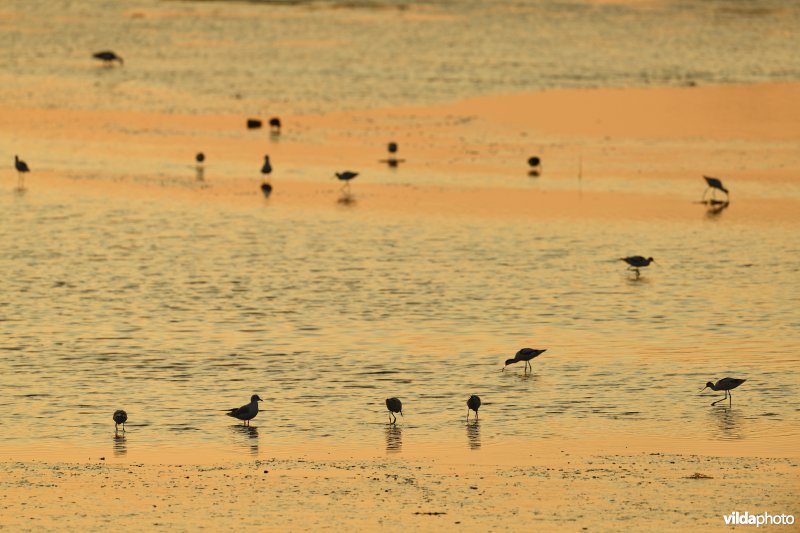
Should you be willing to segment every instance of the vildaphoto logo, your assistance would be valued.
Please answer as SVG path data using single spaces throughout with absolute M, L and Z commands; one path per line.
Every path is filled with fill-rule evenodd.
M 739 512 L 734 512 L 729 515 L 724 515 L 723 517 L 726 525 L 754 525 L 757 527 L 764 525 L 793 525 L 795 521 L 794 515 L 780 514 L 772 515 L 766 512 L 759 514 L 752 514 L 748 512 L 741 513 Z

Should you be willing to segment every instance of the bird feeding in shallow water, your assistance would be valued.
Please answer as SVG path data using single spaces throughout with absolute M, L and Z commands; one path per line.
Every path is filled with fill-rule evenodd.
M 506 366 L 522 361 L 526 362 L 525 363 L 525 369 L 527 370 L 528 366 L 532 370 L 530 362 L 533 358 L 537 357 L 546 351 L 546 349 L 541 349 L 523 348 L 518 351 L 513 359 L 507 359 L 505 362 L 504 371 Z
M 540 158 L 536 156 L 533 156 L 528 159 L 529 171 L 529 176 L 533 176 L 535 177 L 540 175 L 541 171 L 541 162 Z
M 746 381 L 745 379 L 740 379 L 727 377 L 722 379 L 721 379 L 715 383 L 709 381 L 706 385 L 700 392 L 704 391 L 706 388 L 710 388 L 714 391 L 725 391 L 725 396 L 721 399 L 716 401 L 711 404 L 713 406 L 725 399 L 729 399 L 729 407 L 732 406 L 732 396 L 730 392 L 733 389 L 737 387 Z
M 260 187 L 262 192 L 266 198 L 271 194 L 273 188 L 269 181 L 269 177 L 272 171 L 272 167 L 270 161 L 269 156 L 265 154 L 264 158 L 264 162 L 262 167 L 261 172 L 264 178 Z
M 389 158 L 379 161 L 386 164 L 391 167 L 397 167 L 400 163 L 406 161 L 403 159 L 399 159 L 394 156 L 398 150 L 398 144 L 395 142 L 389 142 L 387 146 L 387 150 L 389 154 Z
M 336 172 L 335 175 L 337 179 L 344 182 L 343 189 L 345 186 L 349 192 L 350 182 L 351 180 L 358 176 L 358 172 L 346 171 L 341 172 Z
M 397 397 L 394 397 L 386 399 L 386 404 L 387 408 L 390 412 L 390 424 L 396 424 L 396 417 L 393 413 L 399 413 L 403 417 L 402 410 L 402 403 Z
M 30 170 L 26 162 L 19 159 L 20 158 L 15 154 L 15 168 L 18 173 L 18 185 L 17 189 L 20 191 L 24 191 L 24 174 L 31 171 Z
M 249 426 L 249 421 L 257 415 L 259 411 L 258 402 L 262 401 L 258 395 L 252 395 L 251 398 L 250 403 L 238 408 L 230 409 L 226 414 L 226 415 L 243 421 L 245 425 Z
M 115 432 L 118 431 L 118 426 L 122 423 L 123 432 L 125 432 L 125 428 L 124 425 L 128 418 L 126 411 L 122 410 L 116 410 L 113 415 L 113 419 L 115 422 Z
M 467 415 L 467 419 L 469 419 L 469 411 L 472 410 L 476 413 L 475 419 L 478 420 L 478 410 L 481 404 L 481 398 L 476 395 L 471 395 L 467 401 L 468 410 Z
M 729 193 L 728 189 L 724 187 L 719 179 L 712 177 L 707 176 L 703 176 L 707 184 L 707 187 L 704 192 L 702 197 L 701 202 L 705 202 L 705 198 L 709 188 L 712 192 L 712 198 L 708 202 L 713 203 L 724 202 L 716 199 L 715 192 L 717 190 L 724 192 L 726 196 L 725 203 L 729 202 Z
M 120 65 L 124 64 L 123 58 L 119 56 L 113 51 L 103 51 L 93 54 L 94 58 L 102 61 L 106 65 L 110 65 L 117 61 Z
M 625 262 L 629 265 L 628 270 L 635 272 L 637 279 L 640 275 L 639 267 L 640 268 L 649 266 L 651 262 L 655 262 L 653 258 L 651 257 L 646 258 L 642 256 L 630 256 L 619 259 Z

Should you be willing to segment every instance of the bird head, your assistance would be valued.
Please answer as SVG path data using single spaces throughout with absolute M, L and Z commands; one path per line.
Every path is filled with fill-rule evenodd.
M 264 401 L 257 395 L 252 395 L 251 398 L 251 402 Z
M 512 358 L 513 359 L 507 359 L 504 364 L 504 367 L 501 371 L 505 369 L 505 366 L 507 366 L 509 365 L 517 362 L 517 360 Z
M 710 389 L 714 390 L 714 385 L 713 383 L 709 381 L 704 388 L 700 391 L 698 392 L 702 392 L 707 388 L 712 388 Z

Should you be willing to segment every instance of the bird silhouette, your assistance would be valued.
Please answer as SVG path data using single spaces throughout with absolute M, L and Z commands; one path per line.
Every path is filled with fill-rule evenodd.
M 19 157 L 15 154 L 15 167 L 18 173 L 18 185 L 17 190 L 22 191 L 25 189 L 24 184 L 24 174 L 31 171 L 30 170 L 26 162 L 19 159 Z
M 537 357 L 546 351 L 546 349 L 541 349 L 523 348 L 516 353 L 514 358 L 506 360 L 504 368 L 501 370 L 505 370 L 505 367 L 509 365 L 514 364 L 521 361 L 525 361 L 525 369 L 529 368 L 529 366 L 532 371 L 532 367 L 530 363 L 532 359 Z
M 119 62 L 120 66 L 124 64 L 123 58 L 119 56 L 113 51 L 102 51 L 94 54 L 93 55 L 94 58 L 102 61 L 107 65 L 111 65 L 115 61 Z
M 271 129 L 272 134 L 279 134 L 282 126 L 280 118 L 276 117 L 274 117 L 269 120 L 269 124 Z
M 257 395 L 252 395 L 251 398 L 250 403 L 237 408 L 231 409 L 226 412 L 227 416 L 233 417 L 243 421 L 245 425 L 249 426 L 249 421 L 254 418 L 255 418 L 259 411 L 258 401 L 259 402 L 263 400 Z
M 630 256 L 619 259 L 625 262 L 629 265 L 628 270 L 635 272 L 637 279 L 640 275 L 639 267 L 640 268 L 649 266 L 651 262 L 655 262 L 653 258 L 651 257 L 646 258 L 642 256 Z
M 707 187 L 704 192 L 702 197 L 701 202 L 704 202 L 708 190 L 712 190 L 712 199 L 709 201 L 713 203 L 720 202 L 720 200 L 716 200 L 715 193 L 716 190 L 719 190 L 725 193 L 726 197 L 725 203 L 729 201 L 729 193 L 728 189 L 724 187 L 719 179 L 717 178 L 707 176 L 703 176 L 707 184 Z
M 119 431 L 118 430 L 118 426 L 122 423 L 123 431 L 125 433 L 125 427 L 124 425 L 128 418 L 126 411 L 120 409 L 115 411 L 113 415 L 113 419 L 115 422 L 115 432 Z
M 337 179 L 344 182 L 343 189 L 345 186 L 349 192 L 350 182 L 351 180 L 358 176 L 358 172 L 346 171 L 341 172 L 336 172 L 335 175 Z
M 732 389 L 736 388 L 746 381 L 746 379 L 742 379 L 728 377 L 721 379 L 715 383 L 709 381 L 706 385 L 700 392 L 708 388 L 712 389 L 714 391 L 725 391 L 725 396 L 721 399 L 716 401 L 711 404 L 713 406 L 725 399 L 729 399 L 729 407 L 732 406 L 732 396 L 730 392 Z
M 467 415 L 467 419 L 469 419 L 469 411 L 471 410 L 475 411 L 476 415 L 476 421 L 478 418 L 478 410 L 481 405 L 481 398 L 476 395 L 471 395 L 467 401 L 468 410 Z
M 529 171 L 529 176 L 539 176 L 541 172 L 541 160 L 538 156 L 533 156 L 528 159 Z
M 387 408 L 390 412 L 390 424 L 396 424 L 396 417 L 393 413 L 399 413 L 403 417 L 402 410 L 402 403 L 397 397 L 394 397 L 386 399 L 386 404 Z
M 261 172 L 264 178 L 261 185 L 261 190 L 265 197 L 269 197 L 271 193 L 273 188 L 269 181 L 269 177 L 272 171 L 272 167 L 271 165 L 269 156 L 265 154 L 264 158 L 264 162 L 262 167 Z

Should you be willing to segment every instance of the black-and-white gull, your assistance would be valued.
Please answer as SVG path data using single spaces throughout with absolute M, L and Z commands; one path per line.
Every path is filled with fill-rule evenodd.
M 243 421 L 245 425 L 249 426 L 249 421 L 254 418 L 255 418 L 259 411 L 258 401 L 259 402 L 263 400 L 257 395 L 252 395 L 251 398 L 250 403 L 237 408 L 231 409 L 225 413 L 226 415 Z
M 93 54 L 93 57 L 104 62 L 104 64 L 111 65 L 115 61 L 119 62 L 120 65 L 124 64 L 122 57 L 118 56 L 115 52 L 106 50 L 108 51 L 103 51 Z
M 390 412 L 390 424 L 396 423 L 396 417 L 393 413 L 400 413 L 403 417 L 402 410 L 402 403 L 397 397 L 394 397 L 386 399 L 386 404 L 387 408 Z
M 746 379 L 742 379 L 727 377 L 722 379 L 721 379 L 715 383 L 709 381 L 706 385 L 700 392 L 704 391 L 706 388 L 710 388 L 714 391 L 725 391 L 725 396 L 721 399 L 716 401 L 711 404 L 713 406 L 725 399 L 729 399 L 729 407 L 732 406 L 732 396 L 730 392 L 733 389 L 737 387 L 746 381 Z
M 125 429 L 124 425 L 128 418 L 126 411 L 120 409 L 115 411 L 113 415 L 113 419 L 115 422 L 115 432 L 118 431 L 118 426 L 122 423 L 123 431 L 124 433 Z
M 533 358 L 537 357 L 546 351 L 546 349 L 541 349 L 523 348 L 518 351 L 513 359 L 507 359 L 505 362 L 504 370 L 506 366 L 522 361 L 526 362 L 525 364 L 526 371 L 529 366 L 532 371 L 532 366 L 530 366 L 530 362 Z
M 478 410 L 481 405 L 481 398 L 476 395 L 471 395 L 467 401 L 468 410 L 467 415 L 467 419 L 469 419 L 469 411 L 471 410 L 475 411 L 476 415 L 476 421 L 478 418 Z

